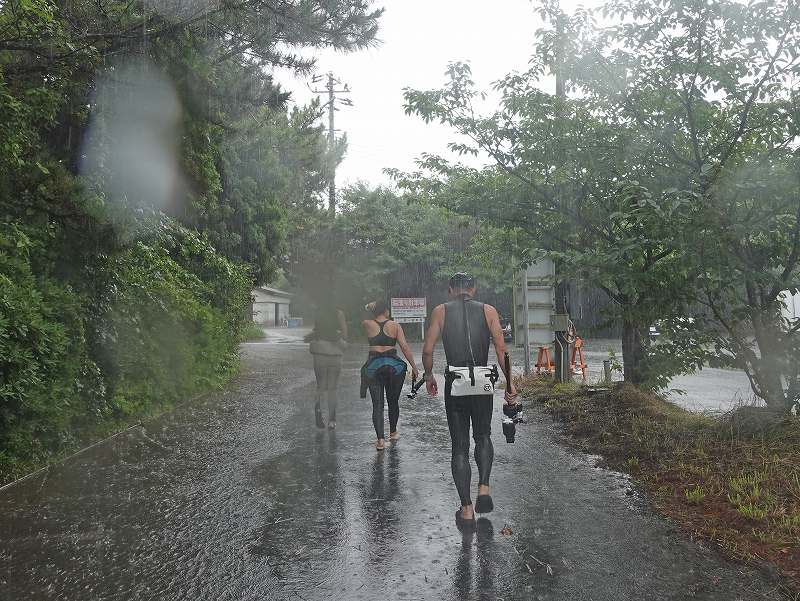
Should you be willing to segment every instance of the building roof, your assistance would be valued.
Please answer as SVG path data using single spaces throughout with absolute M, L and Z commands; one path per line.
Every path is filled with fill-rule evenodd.
M 295 294 L 289 292 L 283 291 L 278 289 L 265 286 L 258 286 L 253 289 L 273 296 L 282 297 L 291 300 Z

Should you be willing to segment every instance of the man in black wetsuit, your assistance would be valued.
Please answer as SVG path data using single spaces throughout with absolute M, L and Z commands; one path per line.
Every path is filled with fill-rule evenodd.
M 449 294 L 454 299 L 433 309 L 423 348 L 424 375 L 429 395 L 437 395 L 438 387 L 433 372 L 433 354 L 435 345 L 441 335 L 448 365 L 455 367 L 487 365 L 490 340 L 494 345 L 499 366 L 504 369 L 505 342 L 498 314 L 493 306 L 474 301 L 476 286 L 474 278 L 467 273 L 457 273 L 449 280 Z M 464 522 L 475 520 L 470 491 L 471 469 L 469 459 L 469 430 L 471 421 L 475 446 L 475 458 L 479 472 L 478 493 L 474 512 L 485 513 L 494 509 L 489 490 L 489 481 L 494 453 L 491 437 L 491 421 L 493 409 L 493 394 L 451 397 L 451 382 L 445 378 L 445 406 L 452 444 L 451 470 L 462 505 L 456 515 L 457 521 Z M 514 402 L 516 390 L 512 382 L 505 402 Z M 464 316 L 465 310 L 470 334 L 465 331 Z

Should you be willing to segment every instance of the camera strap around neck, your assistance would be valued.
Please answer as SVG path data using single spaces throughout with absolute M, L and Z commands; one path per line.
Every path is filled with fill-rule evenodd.
M 474 373 L 475 361 L 471 338 L 471 333 L 468 319 L 467 318 L 467 299 L 466 295 L 462 295 L 462 313 L 464 328 L 470 355 L 469 354 L 468 364 L 471 383 L 474 387 L 475 383 L 475 377 Z

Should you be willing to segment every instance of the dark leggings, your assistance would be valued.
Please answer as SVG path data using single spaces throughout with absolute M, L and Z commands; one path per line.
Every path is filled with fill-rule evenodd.
M 471 505 L 470 487 L 471 479 L 471 469 L 469 459 L 469 433 L 471 420 L 475 447 L 474 455 L 479 474 L 479 485 L 488 485 L 494 456 L 494 451 L 491 439 L 491 421 L 493 406 L 493 395 L 458 397 L 451 397 L 449 383 L 445 384 L 445 407 L 452 443 L 452 451 L 451 466 L 452 474 L 462 505 Z
M 399 399 L 405 378 L 405 371 L 397 372 L 392 367 L 384 366 L 378 370 L 370 381 L 368 386 L 373 406 L 372 419 L 377 438 L 385 439 L 384 424 L 384 399 L 388 407 L 390 433 L 396 432 L 399 415 Z

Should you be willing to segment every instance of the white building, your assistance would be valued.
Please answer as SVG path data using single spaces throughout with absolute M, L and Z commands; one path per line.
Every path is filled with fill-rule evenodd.
M 252 316 L 253 322 L 266 326 L 276 326 L 283 325 L 285 320 L 289 317 L 289 307 L 294 294 L 268 287 L 258 287 L 253 289 L 251 293 L 252 305 Z

